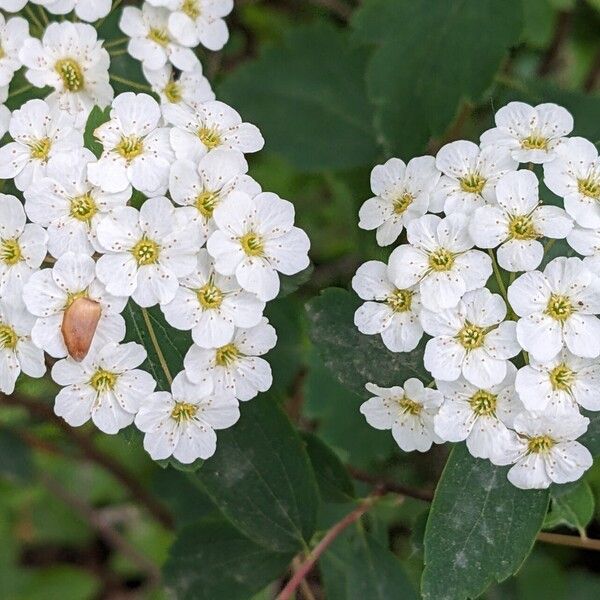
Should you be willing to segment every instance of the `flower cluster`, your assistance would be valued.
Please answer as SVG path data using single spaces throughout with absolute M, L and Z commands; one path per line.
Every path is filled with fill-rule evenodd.
M 309 239 L 294 223 L 294 205 L 263 189 L 249 174 L 245 153 L 260 151 L 264 142 L 259 130 L 214 96 L 191 47 L 200 41 L 210 48 L 222 46 L 228 35 L 222 17 L 231 10 L 231 1 L 155 1 L 139 10 L 126 6 L 120 24 L 132 37 L 128 50 L 143 59 L 149 79 L 160 87 L 161 104 L 148 94 L 123 93 L 114 98 L 108 75 L 110 57 L 90 24 L 51 21 L 40 39 L 29 37 L 27 22 L 19 17 L 0 19 L 0 85 L 7 86 L 16 70 L 25 65 L 25 76 L 33 86 L 53 88 L 47 98 L 29 100 L 11 114 L 0 113 L 11 138 L 0 146 L 0 177 L 15 194 L 0 194 L 0 393 L 11 394 L 20 373 L 39 378 L 46 372 L 45 353 L 53 358 L 52 379 L 62 387 L 55 400 L 55 412 L 74 427 L 90 421 L 110 435 L 134 423 L 144 434 L 144 447 L 155 460 L 173 457 L 185 464 L 212 456 L 216 446 L 216 430 L 232 426 L 239 417 L 239 401 L 248 401 L 272 385 L 270 365 L 261 357 L 276 345 L 276 331 L 263 315 L 266 303 L 279 295 L 280 274 L 292 275 L 308 267 Z M 170 327 L 191 332 L 193 343 L 184 359 L 184 370 L 174 377 L 170 391 L 157 391 L 154 379 L 140 368 L 146 359 L 146 348 L 134 342 L 124 343 L 127 327 L 122 313 L 129 301 L 143 310 L 158 305 Z M 37 0 L 50 11 L 74 12 L 79 18 L 93 20 L 109 12 L 104 2 Z M 84 143 L 84 132 L 93 106 L 110 107 L 110 117 L 92 132 L 103 151 L 97 157 Z M 2 1 L 1 8 L 17 11 L 25 3 Z M 171 79 L 174 67 L 182 74 L 176 83 Z
M 465 441 L 470 454 L 498 465 L 512 465 L 507 477 L 517 488 L 532 489 L 577 480 L 592 464 L 591 454 L 577 439 L 586 432 L 590 420 L 580 411 L 600 411 L 600 222 L 600 161 L 595 145 L 582 137 L 570 137 L 574 120 L 565 109 L 554 104 L 529 105 L 513 101 L 496 113 L 495 127 L 483 133 L 479 145 L 461 139 L 441 147 L 436 157 L 422 156 L 405 163 L 395 157 L 373 169 L 371 180 L 373 195 L 360 209 L 360 227 L 375 231 L 380 247 L 403 241 L 392 252 L 387 263 L 372 260 L 360 266 L 351 285 L 364 302 L 355 313 L 355 324 L 363 334 L 380 336 L 387 349 L 398 353 L 416 351 L 425 334 L 423 365 L 434 380 L 426 387 L 418 379 L 408 379 L 402 387 L 382 388 L 368 382 L 366 388 L 373 395 L 360 409 L 372 427 L 389 430 L 404 451 L 427 451 L 433 443 Z

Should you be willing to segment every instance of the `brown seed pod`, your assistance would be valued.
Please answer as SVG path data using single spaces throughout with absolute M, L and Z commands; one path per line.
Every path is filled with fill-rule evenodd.
M 65 344 L 69 354 L 75 361 L 79 362 L 83 360 L 87 355 L 93 339 L 101 314 L 101 308 L 99 303 L 88 298 L 78 298 L 67 308 L 64 314 L 61 330 Z

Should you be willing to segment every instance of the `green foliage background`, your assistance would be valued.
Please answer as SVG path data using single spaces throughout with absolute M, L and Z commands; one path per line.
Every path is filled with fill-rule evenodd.
M 600 538 L 597 501 L 600 490 L 599 463 L 580 482 L 545 492 L 523 492 L 507 484 L 505 470 L 471 458 L 462 445 L 437 447 L 425 456 L 400 452 L 387 432 L 373 431 L 358 412 L 366 380 L 388 385 L 422 373 L 419 349 L 409 355 L 390 354 L 377 339 L 359 335 L 351 322 L 358 300 L 346 289 L 357 266 L 368 259 L 386 259 L 389 252 L 376 247 L 373 235 L 357 229 L 357 211 L 367 196 L 371 166 L 393 155 L 408 159 L 459 137 L 475 140 L 492 122 L 494 110 L 510 99 L 558 102 L 574 112 L 577 133 L 600 142 L 600 2 L 590 0 L 240 0 L 229 18 L 232 38 L 222 53 L 198 53 L 218 95 L 263 130 L 267 149 L 251 159 L 251 173 L 263 186 L 294 202 L 299 223 L 311 236 L 314 270 L 284 283 L 285 296 L 269 305 L 268 316 L 278 329 L 279 345 L 269 356 L 275 379 L 274 389 L 243 405 L 240 423 L 220 434 L 215 458 L 185 469 L 173 462 L 157 466 L 145 454 L 135 430 L 108 437 L 87 426 L 74 431 L 51 413 L 55 387 L 49 380 L 22 380 L 15 395 L 0 399 L 0 598 L 20 600 L 78 600 L 102 598 L 265 600 L 275 597 L 293 570 L 336 522 L 372 498 L 370 510 L 335 540 L 312 571 L 298 597 L 334 600 L 447 599 L 583 600 L 599 597 L 598 553 L 535 540 L 540 528 L 574 536 L 570 539 Z M 147 367 L 164 389 L 179 370 L 190 336 L 170 330 L 157 309 L 143 312 L 131 305 L 127 308 L 128 338 L 140 341 L 150 350 Z M 115 91 L 149 91 L 138 65 L 114 44 L 111 72 Z M 34 95 L 20 73 L 11 86 L 10 108 L 15 108 Z M 119 39 L 117 8 L 101 25 L 100 34 L 108 40 Z M 600 420 L 595 418 L 585 440 L 596 456 L 600 454 Z M 167 373 L 153 345 L 155 336 L 167 362 Z M 107 118 L 98 110 L 89 125 Z M 34 7 L 33 14 L 41 21 L 45 14 Z

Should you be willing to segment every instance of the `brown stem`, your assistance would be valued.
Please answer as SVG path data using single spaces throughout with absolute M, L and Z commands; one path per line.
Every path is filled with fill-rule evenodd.
M 591 550 L 600 551 L 600 540 L 596 539 L 584 538 L 571 535 L 567 535 L 547 532 L 540 532 L 537 537 L 537 540 L 543 542 L 558 545 L 567 546 Z
M 347 5 L 341 0 L 309 0 L 312 4 L 327 10 L 336 16 L 340 19 L 344 21 L 348 21 L 352 14 L 352 8 Z
M 600 49 L 596 54 L 591 67 L 590 71 L 589 71 L 584 83 L 584 88 L 586 92 L 593 92 L 597 85 L 600 78 Z
M 549 46 L 542 58 L 538 68 L 538 75 L 543 76 L 547 75 L 553 71 L 556 65 L 564 44 L 568 38 L 572 22 L 572 13 L 564 11 L 558 12 L 556 25 L 553 37 Z
M 374 485 L 378 490 L 381 490 L 385 493 L 393 493 L 429 502 L 433 501 L 433 492 L 428 490 L 423 490 L 407 486 L 390 481 L 383 481 L 378 477 L 351 466 L 347 466 L 348 471 L 353 478 L 360 481 Z

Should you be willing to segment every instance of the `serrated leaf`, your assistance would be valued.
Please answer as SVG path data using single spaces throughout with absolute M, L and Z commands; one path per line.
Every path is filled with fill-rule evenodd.
M 588 483 L 584 481 L 579 481 L 576 485 L 565 490 L 562 486 L 557 486 L 551 492 L 550 503 L 550 509 L 544 521 L 544 528 L 551 529 L 563 525 L 578 530 L 581 535 L 585 535 L 585 529 L 594 516 L 595 502 L 593 493 Z
M 92 151 L 97 158 L 101 156 L 103 149 L 102 144 L 98 141 L 94 135 L 95 130 L 101 125 L 110 119 L 110 107 L 102 109 L 97 106 L 94 106 L 87 120 L 84 132 L 84 143 L 85 147 Z
M 548 504 L 548 490 L 526 491 L 516 488 L 506 479 L 507 467 L 496 467 L 488 461 L 473 458 L 463 444 L 453 449 L 437 487 L 427 524 L 425 536 L 425 567 L 422 579 L 422 592 L 424 600 L 457 600 L 479 597 L 492 582 L 504 580 L 516 572 L 532 549 L 537 534 L 541 528 Z
M 310 336 L 326 366 L 331 372 L 344 386 L 363 397 L 366 393 L 364 387 L 367 382 L 374 382 L 381 386 L 401 385 L 407 378 L 416 377 L 428 383 L 430 377 L 423 365 L 424 339 L 414 351 L 407 353 L 394 353 L 388 350 L 382 342 L 380 336 L 367 336 L 360 333 L 354 324 L 354 312 L 362 302 L 355 294 L 338 288 L 329 288 L 308 303 L 307 308 L 310 324 Z

